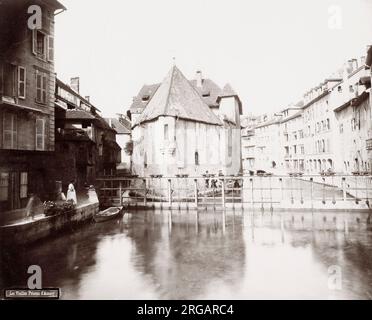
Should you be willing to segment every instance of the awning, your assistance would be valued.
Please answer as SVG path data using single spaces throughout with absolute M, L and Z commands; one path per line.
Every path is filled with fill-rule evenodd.
M 34 108 L 26 106 L 25 106 L 15 103 L 13 98 L 2 97 L 0 101 L 0 105 L 3 105 L 7 107 L 12 108 L 19 110 L 20 109 L 24 111 L 30 111 L 40 113 L 47 114 L 47 112 Z M 12 100 L 14 101 L 11 101 Z

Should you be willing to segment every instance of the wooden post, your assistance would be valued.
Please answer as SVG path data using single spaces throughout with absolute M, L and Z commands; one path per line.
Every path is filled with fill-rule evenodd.
M 144 206 L 147 206 L 147 188 L 146 179 L 143 179 L 144 185 L 145 186 L 144 193 Z
M 198 206 L 198 192 L 197 183 L 197 179 L 194 179 L 194 199 L 196 207 Z
M 313 181 L 313 177 L 310 178 L 311 187 L 310 194 L 311 192 L 310 196 L 311 200 L 311 207 L 313 210 L 313 196 L 314 188 Z
M 170 207 L 172 204 L 172 194 L 171 183 L 171 179 L 168 179 L 168 203 Z
M 281 201 L 285 200 L 284 199 L 284 195 L 283 184 L 283 179 L 281 178 L 279 178 L 281 191 Z
M 120 198 L 119 201 L 121 207 L 123 205 L 123 201 L 122 196 L 123 195 L 122 190 L 122 183 L 120 180 L 119 185 L 119 196 Z
M 253 178 L 250 178 L 251 186 L 251 204 L 253 208 L 254 205 L 254 193 L 253 182 Z
M 342 177 L 342 184 L 343 198 L 344 203 L 346 200 L 346 178 L 344 177 Z
M 225 200 L 225 181 L 223 177 L 221 181 L 222 195 L 222 206 L 224 210 L 226 205 Z

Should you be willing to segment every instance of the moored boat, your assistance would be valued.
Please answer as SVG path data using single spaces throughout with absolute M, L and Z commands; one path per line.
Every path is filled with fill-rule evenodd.
M 111 207 L 94 215 L 94 217 L 93 217 L 95 222 L 102 222 L 113 219 L 121 215 L 123 207 Z

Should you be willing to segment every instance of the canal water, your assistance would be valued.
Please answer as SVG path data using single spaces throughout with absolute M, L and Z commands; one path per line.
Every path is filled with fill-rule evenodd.
M 206 212 L 148 211 L 146 212 L 126 213 L 121 219 L 96 224 L 92 223 L 49 239 L 29 247 L 12 252 L 2 250 L 0 284 L 4 287 L 27 287 L 27 266 L 38 265 L 42 268 L 43 287 L 61 287 L 62 299 L 372 299 L 372 231 L 368 231 L 363 217 L 357 219 L 351 214 L 292 213 L 230 212 Z

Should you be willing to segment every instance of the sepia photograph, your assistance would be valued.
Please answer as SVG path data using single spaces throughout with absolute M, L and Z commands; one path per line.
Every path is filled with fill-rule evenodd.
M 220 316 L 232 317 L 244 306 L 233 304 L 248 300 L 372 300 L 372 100 L 371 96 L 372 58 L 372 0 L 135 0 L 0 0 L 0 300 L 96 300 L 138 301 L 132 313 L 142 319 L 151 316 L 166 318 Z

